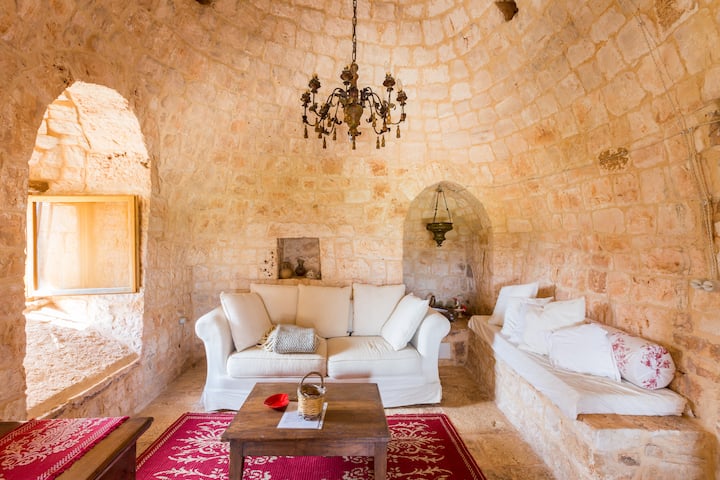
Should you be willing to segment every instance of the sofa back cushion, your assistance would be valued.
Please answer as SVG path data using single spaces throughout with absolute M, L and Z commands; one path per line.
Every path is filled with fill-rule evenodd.
M 351 287 L 312 286 L 300 284 L 298 288 L 298 300 L 296 324 L 302 327 L 314 328 L 319 335 L 325 338 L 339 337 L 347 335 L 349 318 L 351 311 L 351 304 L 350 299 Z
M 298 301 L 298 289 L 297 285 L 284 285 L 262 284 L 251 283 L 250 287 L 250 291 L 258 294 L 262 299 L 269 316 L 270 320 L 273 324 L 294 324 L 296 320 Z
M 234 344 L 237 351 L 241 351 L 257 344 L 261 339 L 272 327 L 271 323 L 262 300 L 258 294 L 250 292 L 240 293 L 229 293 L 221 292 L 220 297 L 222 307 L 229 324 Z
M 405 293 L 405 284 L 379 286 L 353 283 L 353 314 L 352 331 L 355 336 L 379 336 L 383 326 Z

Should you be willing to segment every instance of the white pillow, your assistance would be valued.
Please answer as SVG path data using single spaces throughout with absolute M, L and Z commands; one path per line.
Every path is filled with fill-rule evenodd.
M 570 300 L 551 302 L 543 307 L 533 306 L 528 306 L 526 312 L 526 323 L 520 348 L 533 352 L 545 355 L 548 353 L 547 335 L 553 331 L 566 327 L 583 323 L 585 318 L 585 297 Z
M 502 326 L 504 322 L 504 318 L 507 305 L 509 298 L 514 297 L 531 298 L 536 297 L 538 289 L 538 282 L 518 285 L 510 285 L 502 287 L 500 291 L 491 317 L 488 323 L 492 325 Z
M 523 333 L 525 328 L 527 308 L 529 305 L 544 306 L 553 300 L 553 297 L 541 298 L 530 298 L 512 297 L 508 299 L 507 307 L 505 311 L 505 317 L 501 332 L 504 335 L 513 343 L 518 344 L 522 343 Z
M 354 312 L 353 323 L 353 335 L 362 336 L 378 336 L 383 326 L 405 293 L 405 284 L 394 285 L 378 286 L 355 283 L 353 285 L 353 308 Z
M 676 368 L 671 355 L 666 348 L 641 337 L 635 336 L 623 331 L 617 330 L 609 332 L 609 336 L 615 359 L 622 377 L 629 382 L 640 387 L 652 390 L 666 387 L 673 380 Z
M 262 284 L 250 283 L 250 291 L 259 294 L 264 303 L 271 321 L 274 324 L 294 324 L 296 319 L 298 296 L 298 289 L 296 285 L 284 285 Z
M 394 350 L 402 350 L 412 338 L 415 332 L 427 313 L 429 300 L 424 300 L 417 297 L 412 294 L 408 294 L 402 298 L 390 316 L 381 329 L 381 336 L 391 345 Z
M 296 324 L 301 327 L 314 328 L 321 337 L 328 338 L 346 336 L 348 332 L 348 318 L 351 312 L 350 301 L 351 287 L 338 287 L 312 286 L 300 284 L 298 288 L 298 302 Z
M 220 297 L 221 304 L 229 325 L 236 350 L 241 351 L 257 344 L 261 339 L 272 327 L 271 323 L 261 297 L 257 294 L 252 292 L 238 293 L 229 293 L 221 292 Z
M 575 372 L 605 377 L 619 382 L 621 378 L 620 373 L 615 361 L 609 336 L 603 328 L 595 324 L 584 324 L 576 326 L 563 328 L 550 334 L 548 338 L 548 353 L 550 362 L 556 367 Z

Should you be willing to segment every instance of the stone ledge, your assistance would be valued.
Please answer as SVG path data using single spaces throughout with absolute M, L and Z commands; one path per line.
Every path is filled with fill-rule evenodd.
M 471 331 L 468 348 L 468 360 L 466 366 L 477 380 L 494 398 L 497 405 L 558 478 L 605 480 L 609 479 L 702 480 L 716 478 L 716 439 L 689 417 L 662 417 L 607 415 L 580 415 L 576 421 L 566 418 L 556 406 L 503 362 L 495 360 L 491 347 Z

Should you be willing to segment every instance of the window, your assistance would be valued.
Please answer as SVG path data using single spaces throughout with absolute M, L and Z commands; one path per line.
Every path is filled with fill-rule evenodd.
M 28 242 L 28 256 L 26 277 L 27 297 L 58 295 L 133 293 L 138 291 L 138 243 L 137 202 L 135 195 L 54 196 L 29 195 L 28 200 L 27 236 Z

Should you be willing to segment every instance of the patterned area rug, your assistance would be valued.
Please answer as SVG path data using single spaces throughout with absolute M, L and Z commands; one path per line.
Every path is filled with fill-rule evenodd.
M 388 415 L 391 439 L 388 445 L 387 478 L 401 480 L 486 480 L 449 419 L 443 414 Z M 229 471 L 229 444 L 218 440 L 235 415 L 227 413 L 185 413 L 137 458 L 137 480 L 227 480 Z M 294 480 L 298 479 L 337 480 L 374 480 L 372 457 L 246 457 L 243 479 L 256 480 Z
M 108 417 L 106 418 L 85 418 L 30 420 L 0 438 L 0 480 L 45 480 L 54 479 L 73 464 L 79 458 L 126 420 L 129 417 Z

